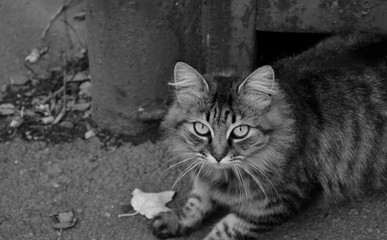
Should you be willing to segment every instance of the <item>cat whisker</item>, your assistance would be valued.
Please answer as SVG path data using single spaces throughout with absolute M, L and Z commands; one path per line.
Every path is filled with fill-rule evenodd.
M 196 161 L 189 165 L 179 176 L 175 181 L 171 188 L 169 189 L 172 190 L 173 190 L 177 183 L 189 172 L 199 165 L 200 165 L 200 160 L 196 160 Z
M 183 163 L 193 159 L 197 157 L 195 156 L 188 158 L 180 161 L 168 167 L 166 170 L 167 171 Z
M 203 163 L 199 163 L 200 165 L 200 167 L 194 179 L 194 185 L 195 189 L 197 185 L 197 181 L 200 174 L 203 168 L 204 164 Z
M 240 199 L 239 204 L 242 204 L 242 199 L 245 199 L 244 196 L 247 197 L 248 194 L 249 196 L 249 192 L 246 186 L 246 184 L 244 180 L 241 172 L 237 165 L 232 165 L 231 167 L 235 172 L 238 179 L 238 183 L 241 183 L 242 186 L 240 195 Z
M 155 169 L 151 175 L 152 176 L 159 171 L 165 166 L 169 163 L 178 159 L 184 156 L 190 155 L 192 154 L 196 154 L 192 152 L 184 152 L 186 153 L 175 156 L 172 158 L 168 160 L 159 167 Z M 162 175 L 166 173 L 164 172 L 170 169 L 165 170 L 162 174 Z
M 267 197 L 267 195 L 265 190 L 262 184 L 250 170 L 243 165 L 241 164 L 239 164 L 240 168 L 246 172 L 254 181 L 259 187 L 261 189 L 265 196 L 266 199 Z
M 272 181 L 269 179 L 265 173 L 265 170 L 262 170 L 258 164 L 258 166 L 251 162 L 248 162 L 248 163 L 251 167 L 259 172 L 270 184 L 273 188 L 277 195 L 277 196 L 281 196 L 280 195 Z

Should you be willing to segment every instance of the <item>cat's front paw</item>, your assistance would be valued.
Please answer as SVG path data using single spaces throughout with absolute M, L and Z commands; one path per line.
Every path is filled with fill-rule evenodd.
M 181 235 L 179 219 L 178 216 L 175 211 L 170 211 L 166 212 L 162 212 L 156 216 L 153 220 L 152 225 L 151 225 L 153 233 L 158 237 L 162 239 L 174 237 Z

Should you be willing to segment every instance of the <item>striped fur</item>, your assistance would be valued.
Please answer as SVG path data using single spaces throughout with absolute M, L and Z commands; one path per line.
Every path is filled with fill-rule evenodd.
M 224 240 L 256 238 L 259 232 L 282 222 L 297 212 L 308 202 L 315 191 L 321 191 L 327 204 L 355 196 L 369 189 L 379 188 L 386 185 L 387 149 L 387 41 L 383 36 L 364 34 L 354 34 L 329 38 L 300 55 L 284 59 L 271 66 L 261 67 L 247 77 L 235 74 L 219 75 L 201 75 L 184 63 L 178 63 L 175 72 L 176 98 L 163 124 L 168 142 L 179 157 L 188 163 L 188 170 L 192 171 L 194 185 L 191 196 L 184 207 L 180 210 L 160 214 L 154 221 L 152 226 L 156 235 L 162 238 L 185 234 L 199 227 L 205 217 L 220 206 L 227 207 L 231 212 L 213 227 L 206 240 Z

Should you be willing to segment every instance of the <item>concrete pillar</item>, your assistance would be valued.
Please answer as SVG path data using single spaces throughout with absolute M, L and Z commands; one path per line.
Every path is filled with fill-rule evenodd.
M 162 102 L 168 95 L 167 83 L 173 75 L 173 67 L 178 58 L 180 50 L 178 37 L 171 26 L 171 12 L 175 6 L 175 1 L 171 0 L 87 0 L 86 5 L 89 56 L 92 81 L 92 95 L 93 99 L 92 110 L 92 118 L 100 127 L 127 134 L 137 134 L 144 130 L 145 124 L 137 119 L 139 106 Z
M 159 103 L 168 98 L 167 82 L 173 77 L 173 66 L 177 60 L 185 61 L 203 73 L 231 67 L 241 71 L 250 71 L 254 68 L 255 44 L 255 0 L 207 0 L 197 1 L 175 0 L 86 0 L 89 57 L 92 82 L 92 115 L 95 122 L 102 128 L 106 128 L 118 132 L 137 134 L 146 129 L 146 124 L 141 121 L 142 115 L 138 113 L 138 107 L 145 105 L 150 105 Z
M 211 72 L 227 68 L 232 68 L 239 71 L 251 71 L 255 66 L 255 38 L 256 34 L 255 30 L 256 10 L 256 0 L 208 0 L 203 1 L 202 12 L 202 42 L 204 51 L 203 56 L 206 61 L 206 72 Z

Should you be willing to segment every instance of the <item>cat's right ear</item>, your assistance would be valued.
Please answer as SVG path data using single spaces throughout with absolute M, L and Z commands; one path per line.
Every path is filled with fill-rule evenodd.
M 174 81 L 168 84 L 175 87 L 175 91 L 176 95 L 178 101 L 183 102 L 190 102 L 197 101 L 197 98 L 202 98 L 203 94 L 208 92 L 209 88 L 208 84 L 204 78 L 199 72 L 189 65 L 183 62 L 177 62 L 174 69 Z
M 238 92 L 242 92 L 243 91 L 247 93 L 263 93 L 271 95 L 271 94 L 275 94 L 277 91 L 277 84 L 275 80 L 275 76 L 274 71 L 272 67 L 268 65 L 267 65 L 260 67 L 257 69 L 252 73 L 240 84 L 238 88 Z

